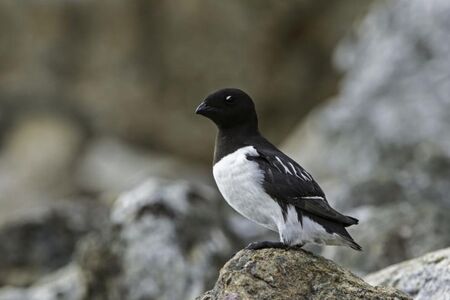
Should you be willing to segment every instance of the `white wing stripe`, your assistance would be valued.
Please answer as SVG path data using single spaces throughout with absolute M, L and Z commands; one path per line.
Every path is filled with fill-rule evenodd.
M 295 167 L 290 161 L 289 164 L 293 170 L 296 177 L 300 178 L 300 176 L 299 176 Z
M 286 167 L 278 156 L 275 156 L 278 161 L 284 168 L 286 173 L 292 175 L 293 175 L 290 170 Z
M 304 180 L 311 181 L 312 181 L 312 178 L 310 174 L 305 171 L 303 171 L 301 172 L 302 176 L 306 179 Z
M 306 197 L 299 197 L 302 199 L 319 200 L 324 200 L 324 198 L 320 196 L 304 196 Z

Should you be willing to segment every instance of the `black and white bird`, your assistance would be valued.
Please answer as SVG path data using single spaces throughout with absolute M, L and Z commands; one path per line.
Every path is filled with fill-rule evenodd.
M 272 242 L 266 241 L 249 244 L 248 249 L 279 248 L 298 246 L 302 246 L 307 243 L 312 243 L 328 245 L 345 245 L 357 250 L 362 250 L 360 246 L 354 241 L 345 228 L 359 223 L 357 219 L 340 213 L 335 210 L 328 204 L 325 194 L 317 183 L 309 173 L 297 163 L 282 152 L 260 134 L 258 127 L 258 120 L 254 104 L 249 95 L 238 89 L 226 88 L 209 95 L 197 108 L 196 113 L 205 116 L 214 122 L 218 128 L 218 134 L 216 140 L 214 158 L 213 175 L 220 192 L 231 207 L 247 218 L 269 229 L 279 233 L 280 242 Z

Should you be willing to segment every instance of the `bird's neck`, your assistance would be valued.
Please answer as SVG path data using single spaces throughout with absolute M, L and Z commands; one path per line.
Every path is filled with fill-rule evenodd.
M 214 164 L 219 161 L 224 157 L 230 154 L 243 147 L 251 145 L 251 142 L 257 139 L 261 136 L 259 132 L 257 124 L 245 124 L 240 126 L 224 128 L 219 127 L 219 130 L 216 139 L 214 157 Z

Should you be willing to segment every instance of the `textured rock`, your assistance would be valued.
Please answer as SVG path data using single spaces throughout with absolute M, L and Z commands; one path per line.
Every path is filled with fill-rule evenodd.
M 151 179 L 132 190 L 123 194 L 117 201 L 111 213 L 111 232 L 85 242 L 79 252 L 78 257 L 87 281 L 88 299 L 168 299 L 172 300 L 192 298 L 204 291 L 207 285 L 212 284 L 217 269 L 232 252 L 233 244 L 226 232 L 221 215 L 221 205 L 214 190 L 204 185 L 194 185 L 184 181 L 170 181 Z
M 418 258 L 395 265 L 366 276 L 365 280 L 371 284 L 394 287 L 407 293 L 416 300 L 439 299 L 450 299 L 450 248 L 445 249 L 430 253 Z
M 77 265 L 69 265 L 49 275 L 44 277 L 30 287 L 26 288 L 18 288 L 8 287 L 0 289 L 0 300 L 80 300 L 84 299 L 85 293 L 85 289 L 83 277 L 81 271 Z
M 38 279 L 64 266 L 69 263 L 75 250 L 76 242 L 88 232 L 100 227 L 105 219 L 105 211 L 100 205 L 79 200 L 72 202 L 61 202 L 57 204 L 42 206 L 38 209 L 34 208 L 15 216 L 10 222 L 0 222 L 0 286 L 6 285 L 15 286 L 27 286 L 33 283 Z
M 262 300 L 277 299 L 281 300 L 304 299 L 409 299 L 404 293 L 391 288 L 373 287 L 351 273 L 332 262 L 303 250 L 292 250 L 288 251 L 282 250 L 267 249 L 258 251 L 243 250 L 236 254 L 222 269 L 214 289 L 196 299 L 201 300 L 217 300 L 221 299 L 236 300 L 246 300 L 255 299 Z
M 345 73 L 338 97 L 322 108 L 314 112 L 289 139 L 284 148 L 290 153 L 318 179 L 333 205 L 351 214 L 360 214 L 361 225 L 351 229 L 353 235 L 363 237 L 364 259 L 370 262 L 361 265 L 360 260 L 346 261 L 346 265 L 362 273 L 448 246 L 450 242 L 448 237 L 449 223 L 440 211 L 448 211 L 450 204 L 450 118 L 450 86 L 445 78 L 450 77 L 450 49 L 447 44 L 450 37 L 450 2 L 443 0 L 426 1 L 418 0 L 398 0 L 376 3 L 354 36 L 349 38 L 341 44 L 336 53 L 337 64 Z M 347 255 L 336 247 L 326 251 L 334 259 Z M 385 259 L 380 259 L 377 248 L 383 249 Z M 392 247 L 392 245 L 414 245 L 411 247 Z M 397 216 L 405 221 L 398 223 Z
M 239 86 L 249 91 L 258 99 L 265 126 L 273 137 L 280 139 L 312 106 L 332 93 L 336 84 L 336 73 L 331 67 L 330 54 L 336 42 L 371 1 L 345 0 L 331 3 L 325 0 L 269 2 L 262 6 L 259 1 L 208 1 L 204 2 L 121 0 L 105 3 L 99 0 L 73 1 L 18 2 L 14 0 L 0 2 L 0 65 L 4 66 L 0 71 L 0 107 L 5 109 L 5 119 L 30 108 L 42 108 L 69 112 L 77 116 L 84 116 L 95 131 L 111 133 L 135 142 L 152 146 L 184 156 L 205 160 L 210 157 L 214 127 L 208 128 L 194 116 L 193 109 L 208 92 L 223 86 Z

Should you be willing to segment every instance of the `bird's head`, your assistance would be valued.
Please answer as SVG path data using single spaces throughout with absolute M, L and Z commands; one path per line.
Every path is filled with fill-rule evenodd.
M 219 128 L 224 129 L 246 126 L 255 126 L 257 129 L 257 117 L 254 104 L 250 96 L 240 89 L 230 88 L 226 88 L 217 91 L 211 94 L 200 104 L 196 110 L 196 114 L 202 115 L 213 121 Z

